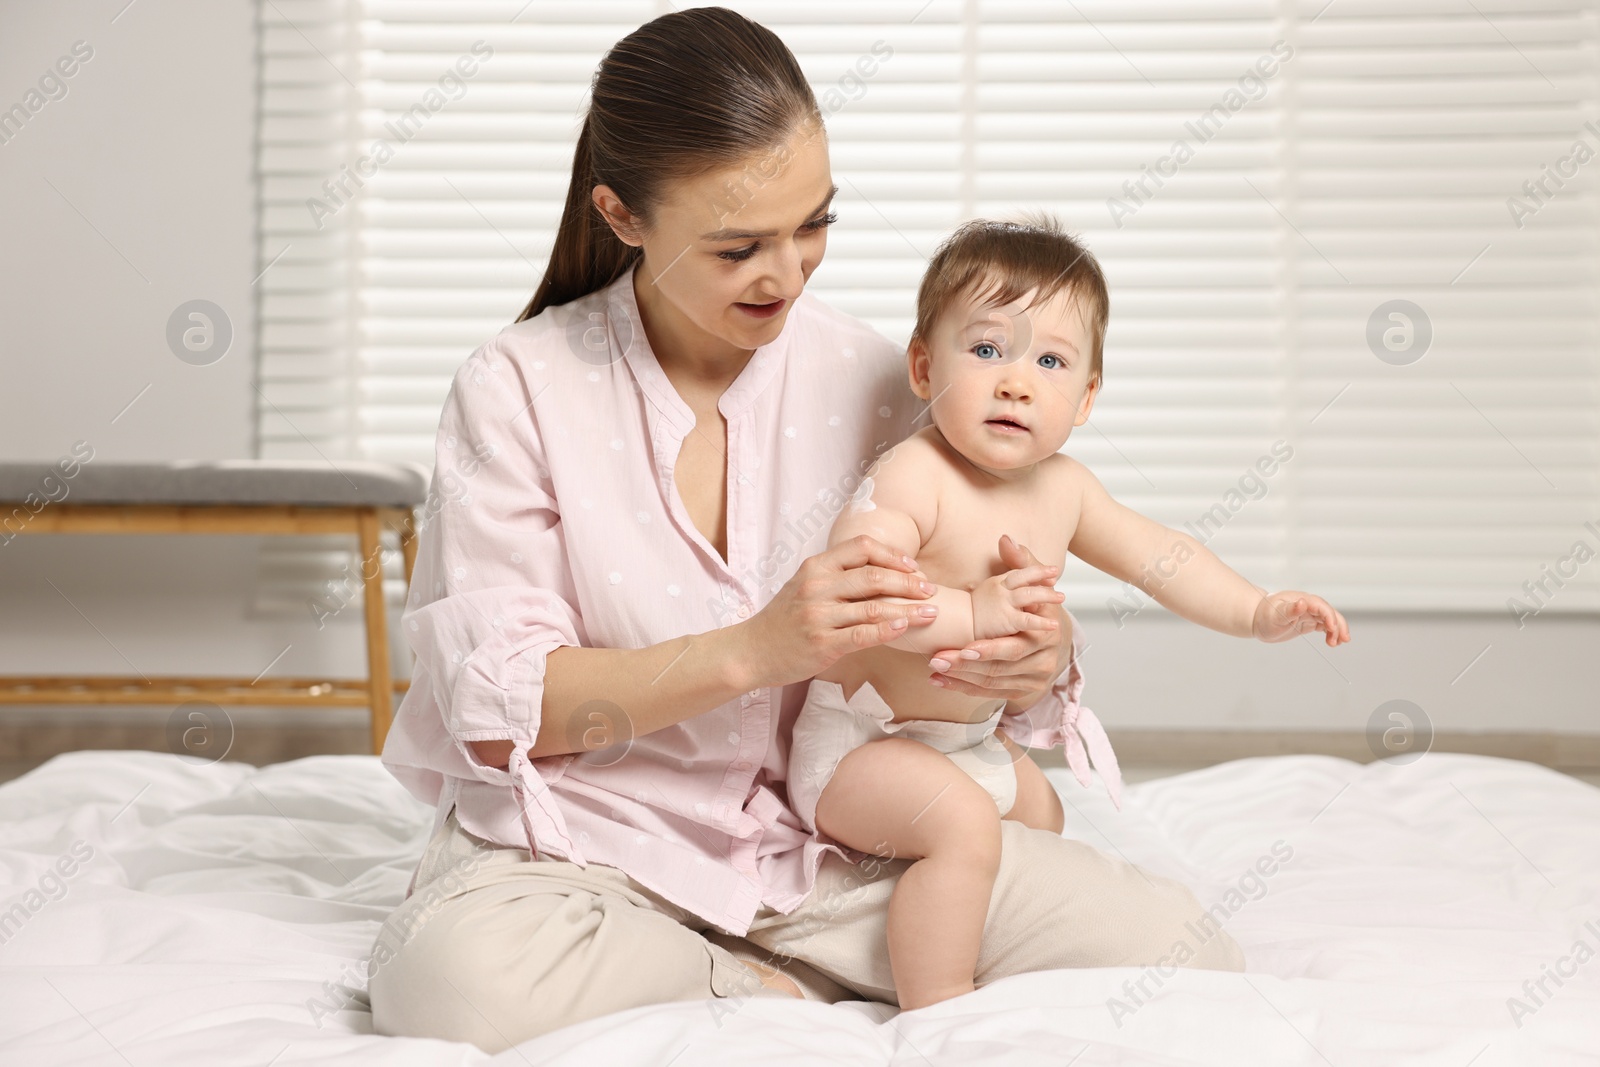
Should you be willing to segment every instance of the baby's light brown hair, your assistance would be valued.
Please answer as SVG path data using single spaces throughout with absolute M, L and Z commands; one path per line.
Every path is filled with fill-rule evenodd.
M 1109 315 L 1109 295 L 1100 265 L 1084 245 L 1063 230 L 1059 222 L 1048 214 L 1034 212 L 1014 222 L 979 219 L 965 223 L 939 245 L 920 284 L 917 301 L 917 317 L 911 340 L 928 345 L 939 316 L 960 298 L 978 296 L 995 305 L 1005 305 L 1036 289 L 1032 307 L 1042 304 L 1063 290 L 1078 301 L 1091 341 L 1090 381 L 1102 379 L 1103 343 Z

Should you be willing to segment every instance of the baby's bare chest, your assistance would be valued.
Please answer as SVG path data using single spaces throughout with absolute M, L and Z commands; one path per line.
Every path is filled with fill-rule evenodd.
M 938 517 L 917 558 L 923 572 L 939 584 L 970 590 L 980 582 L 1007 569 L 999 554 L 1000 537 L 1007 535 L 1030 550 L 1041 564 L 1062 566 L 1077 523 L 1077 513 L 1059 489 L 1036 489 L 1030 492 L 986 490 L 959 483 L 940 487 Z

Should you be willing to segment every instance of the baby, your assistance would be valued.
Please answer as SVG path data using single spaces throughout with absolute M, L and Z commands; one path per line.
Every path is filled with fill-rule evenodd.
M 1344 618 L 1319 597 L 1293 591 L 1266 595 L 1192 538 L 1142 516 L 1114 501 L 1087 467 L 1059 451 L 1074 428 L 1087 422 L 1099 385 L 1109 296 L 1097 261 L 1051 220 L 1020 223 L 976 221 L 963 226 L 939 247 L 919 287 L 916 325 L 907 352 L 911 389 L 930 404 L 931 423 L 881 456 L 831 530 L 830 545 L 864 533 L 917 559 L 920 571 L 938 586 L 936 620 L 887 645 L 849 654 L 813 680 L 793 733 L 789 790 L 792 806 L 809 827 L 860 852 L 915 860 L 898 881 L 888 912 L 888 949 L 900 1006 L 913 1009 L 973 990 L 981 937 L 999 861 L 1002 817 L 1060 834 L 1061 802 L 1039 768 L 997 730 L 1006 703 L 929 685 L 929 656 L 991 637 L 1056 628 L 1062 594 L 1053 588 L 1067 552 L 1142 590 L 1179 615 L 1222 632 L 1273 642 L 1317 629 L 1332 647 L 1349 640 Z M 1036 554 L 1001 542 L 1007 535 Z

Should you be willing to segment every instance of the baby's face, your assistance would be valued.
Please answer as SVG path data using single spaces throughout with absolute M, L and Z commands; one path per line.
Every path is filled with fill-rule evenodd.
M 1030 466 L 1061 450 L 1073 428 L 1087 421 L 1100 382 L 1090 382 L 1092 351 L 1090 336 L 1077 300 L 1064 290 L 1040 306 L 1031 306 L 1032 291 L 1010 305 L 985 304 L 976 297 L 966 298 L 940 316 L 926 347 L 914 343 L 908 354 L 912 388 L 920 398 L 932 401 L 931 416 L 946 440 L 972 463 L 995 472 Z

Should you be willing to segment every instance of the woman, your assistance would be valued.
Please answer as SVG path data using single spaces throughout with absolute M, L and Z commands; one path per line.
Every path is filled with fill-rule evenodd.
M 786 802 L 788 735 L 810 679 L 849 650 L 883 643 L 926 621 L 927 606 L 878 603 L 883 593 L 916 601 L 931 592 L 912 562 L 865 538 L 822 552 L 829 527 L 877 452 L 908 434 L 920 413 L 897 348 L 869 328 L 802 293 L 824 252 L 834 189 L 818 107 L 793 57 L 771 32 L 727 10 L 699 8 L 658 18 L 622 40 L 599 66 L 548 271 L 520 320 L 478 350 L 457 373 L 440 421 L 434 494 L 403 626 L 418 661 L 382 759 L 413 794 L 438 806 L 434 832 L 403 903 L 377 938 L 369 986 L 377 1032 L 470 1041 L 492 1051 L 584 1019 L 645 1004 L 707 998 L 724 1014 L 752 995 L 896 1001 L 885 946 L 886 903 L 907 861 L 863 857 L 806 832 Z M 1054 834 L 1007 823 L 977 982 L 1053 967 L 1172 963 L 1240 970 L 1239 948 L 1219 930 L 1199 945 L 1190 920 L 1209 926 L 1188 890 Z M 1063 745 L 1086 783 L 1085 742 L 1111 789 L 1118 779 L 1103 731 L 1077 700 L 1083 684 L 1063 625 L 934 656 L 931 683 L 1007 701 L 1005 731 L 1023 746 Z

